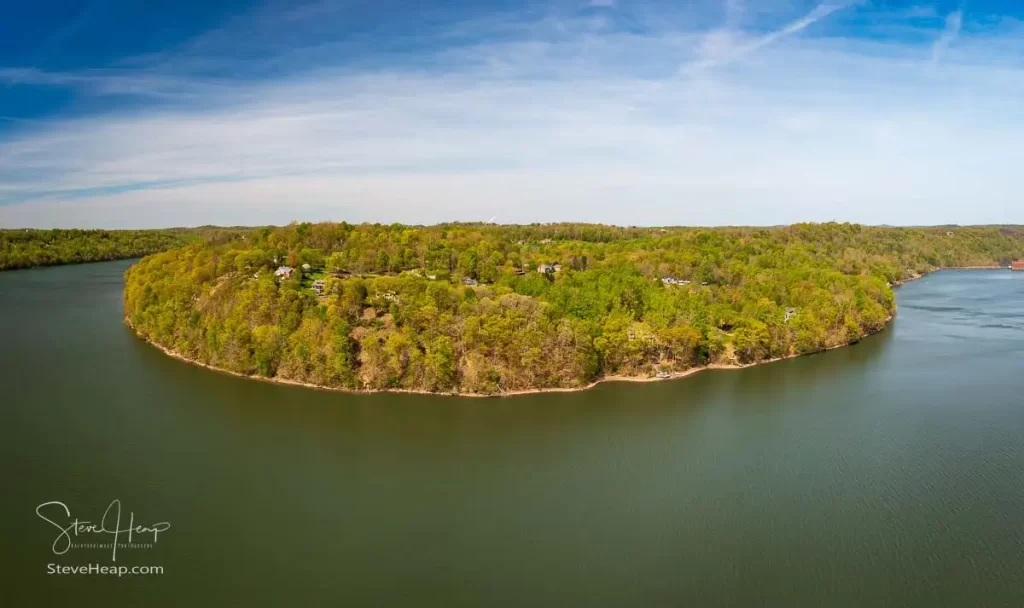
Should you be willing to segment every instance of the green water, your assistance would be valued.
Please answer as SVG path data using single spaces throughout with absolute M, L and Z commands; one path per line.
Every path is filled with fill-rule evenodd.
M 0 445 L 3 473 L 0 506 L 1 606 L 503 606 L 1020 606 L 1024 602 L 1024 274 L 1005 271 L 941 272 L 899 289 L 900 314 L 889 330 L 850 348 L 741 371 L 711 372 L 676 381 L 646 384 L 604 384 L 592 391 L 485 400 L 399 395 L 356 396 L 266 384 L 218 374 L 173 360 L 135 338 L 121 322 L 121 275 L 128 262 L 0 273 Z M 97 520 L 115 497 L 142 523 L 171 524 L 150 549 L 119 550 L 116 564 L 164 566 L 160 576 L 48 575 L 47 564 L 112 563 L 109 549 L 76 548 L 59 557 L 51 552 L 57 529 L 35 515 L 37 504 L 61 500 L 77 518 Z

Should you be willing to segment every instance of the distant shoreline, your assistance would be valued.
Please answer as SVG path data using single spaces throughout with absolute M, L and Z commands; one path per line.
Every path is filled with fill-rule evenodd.
M 829 347 L 811 352 L 772 358 L 748 364 L 713 364 L 693 367 L 686 370 L 670 373 L 665 377 L 611 375 L 599 378 L 585 385 L 577 387 L 562 387 L 540 388 L 493 393 L 434 391 L 411 389 L 356 389 L 320 385 L 282 378 L 251 375 L 224 369 L 189 358 L 138 333 L 128 317 L 124 317 L 125 322 L 135 336 L 160 350 L 165 354 L 175 359 L 213 371 L 247 379 L 292 386 L 328 391 L 355 394 L 371 394 L 386 393 L 481 398 L 491 398 L 512 397 L 532 394 L 577 392 L 591 389 L 605 382 L 622 382 L 645 383 L 680 379 L 700 372 L 712 370 L 738 370 L 816 354 L 855 345 L 859 341 Z M 887 328 L 894 317 L 890 315 L 881 329 L 864 337 L 879 333 Z
M 1006 266 L 994 265 L 992 266 L 974 266 L 952 267 L 946 267 L 938 268 L 919 274 L 913 275 L 905 279 L 902 279 L 892 283 L 892 287 L 897 287 L 912 281 L 918 280 L 926 276 L 937 272 L 946 271 L 959 271 L 982 270 L 1009 270 Z

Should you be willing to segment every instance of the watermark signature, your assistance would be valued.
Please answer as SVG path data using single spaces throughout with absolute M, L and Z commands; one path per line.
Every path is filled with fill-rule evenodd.
M 55 555 L 63 555 L 73 548 L 102 549 L 110 548 L 112 561 L 117 562 L 117 549 L 150 549 L 158 542 L 160 533 L 165 532 L 170 528 L 170 522 L 161 522 L 145 525 L 136 525 L 134 512 L 129 512 L 126 525 L 122 526 L 122 512 L 120 499 L 114 499 L 106 509 L 98 522 L 73 518 L 67 505 L 60 501 L 51 501 L 43 503 L 36 507 L 36 513 L 40 518 L 54 526 L 59 532 L 52 545 L 52 550 Z
M 61 565 L 52 563 L 47 565 L 47 574 L 54 575 L 115 575 L 119 577 L 130 575 L 162 575 L 165 569 L 161 566 L 110 566 L 93 563 L 78 565 Z

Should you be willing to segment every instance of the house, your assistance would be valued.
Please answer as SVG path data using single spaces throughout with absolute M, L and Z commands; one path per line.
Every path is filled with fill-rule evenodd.
M 293 271 L 292 267 L 286 266 L 281 266 L 274 272 L 275 276 L 280 279 L 287 280 L 291 278 Z
M 321 296 L 324 294 L 325 282 L 323 279 L 319 279 L 312 282 L 312 287 L 315 292 L 317 296 Z
M 427 277 L 427 279 L 431 280 L 435 280 L 437 279 L 437 275 L 435 274 L 428 274 Z
M 560 263 L 557 263 L 552 266 L 554 272 L 559 272 L 561 271 L 563 267 Z
M 795 317 L 796 311 L 797 313 L 796 308 L 791 307 L 786 309 L 785 314 L 785 322 L 789 322 L 794 315 Z
M 475 279 L 468 277 L 466 277 L 462 279 L 462 281 L 463 285 L 470 286 L 475 286 L 479 285 L 479 282 Z
M 537 268 L 537 272 L 544 274 L 549 274 L 554 272 L 554 267 L 550 265 L 546 264 L 540 264 Z
M 312 269 L 311 268 L 310 264 L 306 263 L 305 263 L 301 266 L 304 271 L 308 271 Z
M 548 238 L 547 239 L 543 239 L 539 242 L 542 244 L 550 244 L 553 242 L 552 239 Z
M 671 276 L 666 276 L 661 279 L 662 283 L 666 285 L 675 285 L 679 283 L 679 279 L 675 277 Z
M 1024 271 L 1024 260 L 1017 260 L 1012 262 L 1010 268 L 1015 271 Z

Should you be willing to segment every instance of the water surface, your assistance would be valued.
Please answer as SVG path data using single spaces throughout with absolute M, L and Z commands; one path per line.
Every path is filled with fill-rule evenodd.
M 671 606 L 909 606 L 1024 605 L 1024 273 L 949 270 L 906 285 L 898 290 L 899 315 L 889 330 L 850 348 L 739 371 L 706 372 L 685 379 L 651 384 L 608 383 L 589 391 L 486 400 L 404 395 L 350 395 L 254 382 L 204 370 L 169 358 L 134 337 L 121 321 L 121 275 L 128 261 L 0 273 L 0 441 L 4 495 L 0 502 L 1 566 L 16 606 L 346 605 L 361 606 Z M 118 564 L 162 565 L 162 577 L 47 576 L 47 564 L 110 563 L 107 550 L 74 549 L 60 558 L 50 552 L 56 531 L 34 514 L 38 503 L 60 499 L 80 518 L 98 518 L 114 497 L 144 522 L 169 521 L 172 526 L 151 549 L 119 552 Z

